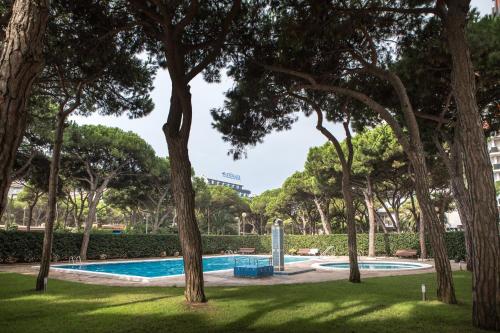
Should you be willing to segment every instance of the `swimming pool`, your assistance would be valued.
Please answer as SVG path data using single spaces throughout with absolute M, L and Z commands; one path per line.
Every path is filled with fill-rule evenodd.
M 70 264 L 52 266 L 53 269 L 64 271 L 88 273 L 119 276 L 120 277 L 141 278 L 148 279 L 175 276 L 184 275 L 183 259 L 162 259 L 120 262 L 92 263 L 78 265 Z M 248 257 L 257 258 L 268 258 L 268 256 L 241 256 L 233 255 L 229 256 L 225 256 L 203 257 L 203 272 L 212 272 L 216 271 L 229 270 L 234 268 L 235 259 Z M 306 257 L 289 256 L 285 256 L 285 263 L 288 264 L 306 261 L 311 259 Z
M 433 267 L 427 264 L 410 262 L 388 262 L 360 261 L 358 263 L 359 269 L 364 270 L 381 270 L 385 271 L 392 270 L 406 270 L 425 269 Z M 331 262 L 329 263 L 323 263 L 312 265 L 316 268 L 324 270 L 349 270 L 349 262 Z

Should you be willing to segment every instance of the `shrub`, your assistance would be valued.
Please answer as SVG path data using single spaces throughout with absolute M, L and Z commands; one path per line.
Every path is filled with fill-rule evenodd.
M 99 233 L 91 235 L 88 251 L 88 259 L 94 259 L 107 258 L 107 259 L 153 257 L 172 255 L 181 249 L 178 235 L 171 234 L 157 235 L 147 235 L 125 234 L 116 235 Z M 44 233 L 12 231 L 0 231 L 0 263 L 29 262 L 36 262 L 40 260 Z M 248 247 L 255 248 L 257 253 L 271 253 L 271 239 L 270 235 L 222 236 L 202 235 L 203 250 L 205 254 L 218 254 L 229 249 L 234 251 L 242 247 Z M 329 255 L 348 255 L 347 240 L 347 234 L 334 234 L 332 235 L 285 235 L 285 253 L 290 253 L 299 248 L 319 248 L 321 252 L 330 249 Z M 397 249 L 408 248 L 420 250 L 418 234 L 412 233 L 403 233 L 399 234 L 376 234 L 376 255 L 393 255 Z M 71 256 L 78 256 L 83 234 L 67 233 L 54 233 L 53 259 L 67 260 Z M 464 260 L 465 254 L 464 235 L 460 232 L 450 232 L 445 235 L 445 239 L 449 258 Z M 368 249 L 368 234 L 357 234 L 358 255 L 367 255 Z M 433 255 L 428 244 L 429 254 Z

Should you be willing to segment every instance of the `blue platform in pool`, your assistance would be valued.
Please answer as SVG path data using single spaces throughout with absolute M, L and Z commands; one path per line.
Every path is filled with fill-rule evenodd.
M 274 271 L 274 268 L 272 264 L 272 257 L 263 258 L 245 257 L 243 258 L 234 258 L 235 261 L 233 273 L 235 277 L 259 278 L 263 277 L 272 276 Z
M 161 260 L 150 260 L 123 262 L 93 263 L 78 265 L 56 265 L 52 268 L 76 271 L 100 273 L 132 277 L 154 278 L 180 275 L 184 274 L 183 259 L 165 259 Z M 203 271 L 207 272 L 233 269 L 235 265 L 235 258 L 238 259 L 250 257 L 253 258 L 266 258 L 263 256 L 218 256 L 214 257 L 203 257 Z M 305 257 L 285 256 L 285 264 L 309 260 L 309 258 Z

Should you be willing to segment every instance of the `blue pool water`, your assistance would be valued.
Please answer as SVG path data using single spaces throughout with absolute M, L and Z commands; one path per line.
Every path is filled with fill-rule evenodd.
M 416 263 L 409 263 L 387 262 L 358 262 L 359 269 L 372 270 L 395 270 L 414 269 L 418 269 L 430 267 L 428 265 L 424 265 Z M 335 269 L 349 269 L 349 262 L 342 262 L 340 263 L 333 263 L 321 264 L 320 266 L 324 268 Z
M 67 269 L 92 272 L 115 274 L 130 276 L 150 278 L 179 275 L 184 273 L 183 263 L 183 259 L 172 259 L 170 260 L 158 260 L 148 261 L 126 262 L 105 263 L 101 264 L 65 265 L 52 266 L 59 269 Z M 230 269 L 234 268 L 235 259 L 242 259 L 247 257 L 256 258 L 260 256 L 218 256 L 216 257 L 203 257 L 203 271 L 206 272 Z M 309 260 L 307 257 L 297 257 L 285 256 L 285 263 L 299 262 Z

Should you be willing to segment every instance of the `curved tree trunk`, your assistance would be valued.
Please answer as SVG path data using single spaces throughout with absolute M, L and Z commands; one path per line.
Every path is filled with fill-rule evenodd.
M 95 219 L 97 210 L 97 206 L 99 199 L 97 193 L 94 193 L 92 199 L 89 198 L 89 209 L 87 217 L 85 223 L 83 233 L 82 242 L 80 250 L 80 254 L 81 260 L 87 260 L 87 255 L 88 247 L 90 239 L 90 236 Z M 90 198 L 90 193 L 89 196 Z
M 323 112 L 315 102 L 310 103 L 317 115 L 317 122 L 316 127 L 331 143 L 334 147 L 341 164 L 342 170 L 342 192 L 345 205 L 345 212 L 347 228 L 350 271 L 349 281 L 355 283 L 361 282 L 359 268 L 357 258 L 357 243 L 355 217 L 355 210 L 352 193 L 351 181 L 352 163 L 354 154 L 351 133 L 349 128 L 350 122 L 350 118 L 349 107 L 347 102 L 342 106 L 342 110 L 345 114 L 346 118 L 343 125 L 346 136 L 347 157 L 342 147 L 337 139 L 328 129 L 323 126 Z
M 448 156 L 438 141 L 436 142 L 438 150 L 442 158 L 450 176 L 450 183 L 453 197 L 455 200 L 457 208 L 464 230 L 464 237 L 466 252 L 466 264 L 467 270 L 472 272 L 473 268 L 473 245 L 471 233 L 473 214 L 470 199 L 466 187 L 464 179 L 464 174 L 463 161 L 464 155 L 461 148 L 459 131 L 456 131 L 454 141 L 451 145 L 450 152 Z
M 318 198 L 314 198 L 314 200 L 313 200 L 316 206 L 319 213 L 322 224 L 323 232 L 328 235 L 332 233 L 332 231 L 330 223 L 328 219 L 327 215 L 323 209 L 322 210 L 321 204 Z
M 395 218 L 395 217 L 388 207 L 384 200 L 383 199 L 380 195 L 377 195 L 377 198 L 380 203 L 384 209 L 387 215 L 388 216 L 397 232 L 399 233 L 398 223 Z
M 437 299 L 445 303 L 452 304 L 456 304 L 456 300 L 450 261 L 446 252 L 446 247 L 444 241 L 444 233 L 441 222 L 438 217 L 431 199 L 429 190 L 428 175 L 423 152 L 419 149 L 420 151 L 414 154 L 409 154 L 409 158 L 412 165 L 415 176 L 415 187 L 417 199 L 420 207 L 422 217 L 426 224 L 426 228 L 430 239 L 433 251 L 435 267 L 437 274 Z
M 33 220 L 33 212 L 39 199 L 41 195 L 38 193 L 36 193 L 32 203 L 29 205 L 28 210 L 28 220 L 26 226 L 26 230 L 28 233 L 31 229 L 31 227 Z
M 368 236 L 369 240 L 368 249 L 368 257 L 375 257 L 376 255 L 375 243 L 376 225 L 374 206 L 373 192 L 372 189 L 371 178 L 367 175 L 367 187 L 365 191 L 363 191 L 365 202 L 367 208 L 368 214 L 369 229 Z
M 447 257 L 442 231 L 439 220 L 433 207 L 430 195 L 428 178 L 423 148 L 418 125 L 410 100 L 403 83 L 396 74 L 367 61 L 360 56 L 356 58 L 367 72 L 379 78 L 390 82 L 398 96 L 405 122 L 406 130 L 402 128 L 398 120 L 389 112 L 387 108 L 378 103 L 367 95 L 358 91 L 343 87 L 323 84 L 318 84 L 311 76 L 310 85 L 302 85 L 302 89 L 309 89 L 332 92 L 353 98 L 364 104 L 380 115 L 393 130 L 395 135 L 411 162 L 416 174 L 417 195 L 422 213 L 428 225 L 431 242 L 435 252 L 438 292 L 438 299 L 447 303 L 456 303 L 451 272 L 451 265 Z M 304 78 L 304 74 L 297 75 L 296 71 L 278 68 L 270 66 L 272 70 Z M 316 127 L 321 130 L 320 121 Z M 349 129 L 343 123 L 347 134 Z M 317 111 L 319 120 L 322 115 Z M 349 145 L 349 140 L 346 140 Z
M 40 268 L 36 284 L 36 291 L 44 291 L 44 279 L 48 277 L 49 273 L 52 250 L 54 222 L 56 218 L 57 202 L 57 193 L 59 176 L 60 158 L 63 142 L 65 115 L 60 112 L 57 115 L 57 120 L 55 137 L 50 168 L 48 197 L 47 218 L 45 225 L 45 230 Z
M 112 176 L 109 176 L 103 180 L 103 182 L 97 187 L 96 183 L 93 184 L 89 193 L 88 196 L 89 211 L 85 223 L 82 242 L 81 246 L 80 253 L 81 260 L 87 260 L 87 254 L 91 231 L 95 220 L 97 216 L 97 208 L 100 201 L 104 192 L 107 187 L 109 182 L 112 178 Z M 97 182 L 97 180 L 94 181 Z
M 364 97 L 364 102 L 368 101 L 370 106 L 385 120 L 392 129 L 399 142 L 403 148 L 413 168 L 415 176 L 415 190 L 421 211 L 431 243 L 434 254 L 435 267 L 437 274 L 437 299 L 445 303 L 452 304 L 456 304 L 456 299 L 450 262 L 447 254 L 445 245 L 442 225 L 436 213 L 431 199 L 429 179 L 423 146 L 417 121 L 406 88 L 400 78 L 392 72 L 379 68 L 368 65 L 367 69 L 380 78 L 388 80 L 391 84 L 398 96 L 408 132 L 408 136 L 404 132 L 396 120 L 385 108 L 369 99 L 368 97 Z
M 42 45 L 48 16 L 49 0 L 16 0 L 13 5 L 11 17 L 7 26 L 0 54 L 0 217 L 2 216 L 7 204 L 12 169 L 17 151 L 25 129 L 26 113 L 25 106 L 31 92 L 32 83 L 41 70 L 43 62 Z
M 201 236 L 195 216 L 195 196 L 191 179 L 191 165 L 188 153 L 188 143 L 190 123 L 190 119 L 186 119 L 187 115 L 191 116 L 191 95 L 187 87 L 173 89 L 168 121 L 163 128 L 167 142 L 171 167 L 172 190 L 176 208 L 177 222 L 184 263 L 185 281 L 185 295 L 187 302 L 194 303 L 206 302 L 206 297 L 204 291 L 204 286 L 202 262 L 202 249 Z
M 195 196 L 191 181 L 191 165 L 189 160 L 187 147 L 171 139 L 167 135 L 171 165 L 172 181 L 174 198 L 176 205 L 178 227 L 184 261 L 184 266 L 186 286 L 185 295 L 188 302 L 205 302 L 204 286 L 202 264 L 202 256 L 201 237 L 196 220 L 194 211 L 195 203 L 194 198 Z
M 384 222 L 381 217 L 377 214 L 375 214 L 376 221 L 377 221 L 380 227 L 381 227 L 384 234 L 388 234 L 388 232 L 387 228 L 384 223 Z
M 473 241 L 473 325 L 485 329 L 500 329 L 500 239 L 498 229 L 498 214 L 491 162 L 487 151 L 480 113 L 476 99 L 475 75 L 472 64 L 465 31 L 470 1 L 466 0 L 446 1 L 448 11 L 444 19 L 445 28 L 452 61 L 452 88 L 455 101 L 457 106 L 459 129 L 461 133 L 461 140 L 465 154 L 464 160 L 468 191 L 471 200 L 473 217 L 472 219 L 471 234 Z
M 302 221 L 302 233 L 303 235 L 307 235 L 307 219 L 306 219 L 304 214 L 302 213 L 300 213 L 300 218 Z

